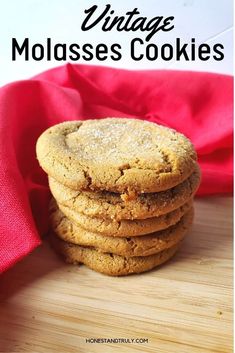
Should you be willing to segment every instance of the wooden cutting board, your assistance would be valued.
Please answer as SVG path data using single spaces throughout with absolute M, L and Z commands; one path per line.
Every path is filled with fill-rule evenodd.
M 110 353 L 114 352 L 131 353 L 145 352 L 182 353 L 232 352 L 232 198 L 208 198 L 196 200 L 196 217 L 193 229 L 175 258 L 157 270 L 145 274 L 119 278 L 108 277 L 94 272 L 84 266 L 78 267 L 64 264 L 45 243 L 32 254 L 1 277 L 0 344 L 0 352 L 25 352 L 38 353 L 59 352 Z M 134 339 L 133 343 L 93 343 L 87 341 L 95 338 L 112 339 Z

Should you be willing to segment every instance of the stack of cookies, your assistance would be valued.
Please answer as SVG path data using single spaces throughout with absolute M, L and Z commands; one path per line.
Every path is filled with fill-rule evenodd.
M 83 263 L 96 271 L 115 276 L 147 271 L 165 262 L 175 254 L 192 223 L 193 217 L 193 197 L 200 183 L 200 173 L 194 148 L 187 138 L 173 130 L 156 124 L 140 120 L 123 118 L 108 118 L 104 119 L 66 122 L 49 128 L 39 138 L 37 144 L 37 156 L 41 166 L 49 176 L 49 185 L 53 197 L 50 204 L 51 242 L 56 251 L 62 255 L 68 263 Z

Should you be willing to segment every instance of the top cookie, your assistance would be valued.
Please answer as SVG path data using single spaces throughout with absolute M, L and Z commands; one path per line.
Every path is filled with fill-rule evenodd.
M 190 141 L 184 136 L 171 129 L 152 123 L 136 119 L 118 118 L 108 118 L 104 119 L 66 122 L 56 125 L 46 130 L 38 139 L 36 148 L 37 152 L 37 157 L 43 169 L 51 176 L 61 183 L 75 190 L 104 190 L 129 194 L 157 192 L 171 188 L 183 181 L 191 174 L 195 167 L 196 153 Z

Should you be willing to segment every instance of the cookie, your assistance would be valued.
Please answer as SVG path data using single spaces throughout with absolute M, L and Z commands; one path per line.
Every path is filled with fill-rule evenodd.
M 64 122 L 48 129 L 39 137 L 36 147 L 37 157 L 41 166 L 48 174 L 61 183 L 75 190 L 103 190 L 133 195 L 141 193 L 151 193 L 169 189 L 187 179 L 194 169 L 197 157 L 193 146 L 185 136 L 171 129 L 153 123 L 135 119 L 119 118 L 106 118 L 93 120 Z
M 193 218 L 193 209 L 191 208 L 181 219 L 177 224 L 164 230 L 147 235 L 136 237 L 130 237 L 126 238 L 122 237 L 109 237 L 101 235 L 100 234 L 87 231 L 81 227 L 77 226 L 66 218 L 62 212 L 57 208 L 50 214 L 51 226 L 53 231 L 58 237 L 67 242 L 87 247 L 93 247 L 102 252 L 106 252 L 128 257 L 139 256 L 148 256 L 159 252 L 175 245 L 180 241 L 181 241 L 191 226 Z
M 142 219 L 153 217 L 157 217 L 161 215 L 172 211 L 186 203 L 196 192 L 200 183 L 200 170 L 198 165 L 192 175 L 183 182 L 171 189 L 156 193 L 141 194 L 134 200 L 124 201 L 120 194 L 102 191 L 102 192 L 76 191 L 64 186 L 63 184 L 59 183 L 53 178 L 49 177 L 49 186 L 54 197 L 60 204 L 69 208 L 79 213 L 82 213 L 88 216 L 102 218 L 106 219 L 109 218 L 118 220 L 123 219 Z
M 180 244 L 179 243 L 172 247 L 150 256 L 134 257 L 124 257 L 109 253 L 103 253 L 93 248 L 85 247 L 65 242 L 52 233 L 51 232 L 50 238 L 51 243 L 55 250 L 61 255 L 67 263 L 77 264 L 82 263 L 94 270 L 101 273 L 112 276 L 119 276 L 145 272 L 150 270 L 162 264 L 171 258 L 176 252 Z
M 151 218 L 139 220 L 119 220 L 121 221 L 106 219 L 96 218 L 87 216 L 73 211 L 63 205 L 57 204 L 60 209 L 65 215 L 66 217 L 77 225 L 89 231 L 99 233 L 103 235 L 114 237 L 140 236 L 168 228 L 168 227 L 177 223 L 184 214 L 191 207 L 192 201 L 185 204 L 179 208 L 167 214 L 162 215 L 158 217 Z

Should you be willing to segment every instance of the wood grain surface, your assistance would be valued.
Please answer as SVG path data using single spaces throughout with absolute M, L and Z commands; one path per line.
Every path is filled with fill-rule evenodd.
M 83 266 L 78 267 L 64 264 L 53 252 L 46 243 L 1 277 L 0 294 L 1 298 L 0 317 L 0 352 L 18 352 L 45 353 L 52 352 L 111 353 L 115 352 L 130 353 L 146 352 L 163 353 L 203 353 L 232 352 L 232 198 L 216 198 L 196 199 L 196 216 L 193 229 L 188 236 L 179 252 L 170 262 L 156 270 L 140 275 L 118 278 L 108 277 L 94 272 Z M 134 343 L 89 343 L 85 340 L 94 338 L 134 339 Z M 144 343 L 137 343 L 136 339 L 143 339 Z

